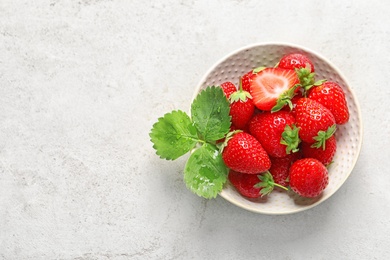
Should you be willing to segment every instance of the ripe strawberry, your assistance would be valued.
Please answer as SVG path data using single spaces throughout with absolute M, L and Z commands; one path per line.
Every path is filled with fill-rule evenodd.
M 325 107 L 316 101 L 312 100 L 308 98 L 302 98 L 297 101 L 296 110 L 296 125 L 300 128 L 299 132 L 299 136 L 301 140 L 310 144 L 321 140 L 316 140 L 315 138 L 318 134 L 320 130 L 326 132 L 331 126 L 335 125 L 335 120 L 333 114 Z
M 349 112 L 345 95 L 341 87 L 337 83 L 328 81 L 321 85 L 311 88 L 308 97 L 320 103 L 330 110 L 334 116 L 337 124 L 345 124 L 349 119 Z
M 289 181 L 291 189 L 295 192 L 301 196 L 311 198 L 316 197 L 321 194 L 328 184 L 329 180 L 328 176 L 328 172 L 325 166 L 321 162 L 316 159 L 310 158 L 306 158 L 295 161 L 291 166 L 289 172 Z
M 297 92 L 299 88 L 298 86 L 299 80 L 295 71 L 291 70 L 284 69 L 278 68 L 266 68 L 253 75 L 250 84 L 250 94 L 252 95 L 254 103 L 257 108 L 261 110 L 270 111 L 276 111 L 280 110 L 283 106 L 287 104 L 293 96 L 295 92 Z
M 229 100 L 230 95 L 235 92 L 237 91 L 237 89 L 235 85 L 231 82 L 225 82 L 221 84 L 221 88 L 223 89 L 225 95 Z
M 266 111 L 266 112 L 258 114 L 252 117 L 249 123 L 249 133 L 253 135 L 261 144 L 269 156 L 276 157 L 283 157 L 290 153 L 291 151 L 296 152 L 300 141 L 298 135 L 298 129 L 293 126 L 295 122 L 295 118 L 291 114 L 286 111 L 280 111 L 273 113 Z
M 304 157 L 309 158 L 314 158 L 318 160 L 326 166 L 330 164 L 336 152 L 337 145 L 336 143 L 336 139 L 334 135 L 333 135 L 325 141 L 325 148 L 322 147 L 324 146 L 316 147 L 310 144 L 304 142 L 301 144 L 301 148 L 303 156 Z
M 259 142 L 251 135 L 247 133 L 243 132 L 233 133 L 233 136 L 226 138 L 224 145 L 222 149 L 222 157 L 227 167 L 235 171 L 250 174 L 256 174 L 267 171 L 270 167 L 271 163 L 268 155 Z
M 298 146 L 299 144 L 298 129 L 290 129 L 295 122 L 295 117 L 286 111 L 280 111 L 273 113 L 267 111 L 263 113 L 257 114 L 250 120 L 249 127 L 249 132 L 260 142 L 262 146 L 270 156 L 275 157 L 284 157 L 292 151 L 297 151 Z M 291 127 L 286 129 L 286 125 L 287 126 Z
M 260 182 L 260 180 L 256 174 L 246 174 L 230 170 L 228 176 L 228 178 L 231 183 L 241 195 L 250 198 L 257 198 L 261 196 L 261 192 L 260 194 L 261 188 L 259 187 L 255 187 L 256 184 Z
M 281 158 L 271 157 L 270 156 L 271 163 L 271 167 L 269 171 L 273 177 L 275 183 L 279 184 L 283 186 L 287 186 L 288 184 L 289 169 L 293 162 L 294 162 L 300 158 L 300 154 L 299 152 L 297 153 L 293 153 Z
M 288 54 L 282 57 L 278 65 L 279 68 L 289 69 L 293 70 L 303 68 L 310 68 L 310 72 L 314 72 L 315 71 L 314 66 L 311 60 L 306 56 L 302 54 L 296 53 L 291 53 L 293 54 Z
M 255 108 L 252 98 L 249 92 L 243 90 L 242 88 L 242 84 L 240 82 L 240 89 L 230 95 L 229 102 L 230 100 L 230 111 L 231 121 L 236 127 L 240 129 L 244 129 L 246 125 L 251 118 L 254 112 Z
M 286 190 L 286 188 L 274 183 L 272 176 L 269 172 L 260 175 L 252 174 L 247 174 L 234 171 L 230 169 L 228 176 L 228 178 L 231 183 L 241 195 L 250 198 L 257 198 L 261 196 L 267 195 L 272 192 L 274 186 L 278 186 Z

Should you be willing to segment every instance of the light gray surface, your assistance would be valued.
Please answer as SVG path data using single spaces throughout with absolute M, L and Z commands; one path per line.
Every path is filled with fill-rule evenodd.
M 389 23 L 390 3 L 385 1 L 148 1 L 2 1 L 0 7 L 0 259 L 284 259 L 385 259 L 389 248 L 390 218 L 390 172 L 388 100 L 390 96 L 388 77 L 390 69 L 390 30 Z M 245 45 L 265 41 L 284 41 L 302 45 L 321 53 L 341 69 L 350 82 L 361 104 L 364 123 L 364 141 L 360 158 L 350 178 L 333 197 L 313 209 L 293 215 L 279 216 L 260 215 L 245 211 L 219 198 L 207 201 L 189 192 L 181 179 L 186 157 L 173 162 L 160 160 L 154 153 L 147 133 L 157 118 L 174 109 L 187 110 L 196 85 L 208 68 L 227 53 Z

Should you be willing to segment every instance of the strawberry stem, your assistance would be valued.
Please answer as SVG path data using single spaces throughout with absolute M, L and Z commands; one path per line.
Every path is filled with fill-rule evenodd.
M 273 185 L 283 189 L 287 191 L 288 191 L 288 188 L 277 183 L 273 182 Z
M 239 89 L 235 92 L 230 95 L 229 99 L 230 103 L 239 102 L 237 101 L 246 102 L 248 98 L 252 99 L 252 97 L 248 91 L 243 90 L 242 85 L 242 78 L 240 78 L 239 87 Z
M 260 192 L 262 197 L 269 194 L 273 191 L 274 187 L 276 186 L 285 190 L 288 190 L 288 188 L 274 182 L 274 180 L 272 175 L 268 170 L 261 175 L 258 175 L 260 182 L 254 185 L 254 187 L 259 188 L 261 188 Z

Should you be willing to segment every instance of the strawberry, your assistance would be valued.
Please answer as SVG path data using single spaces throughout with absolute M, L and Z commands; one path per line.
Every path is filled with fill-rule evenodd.
M 244 132 L 235 133 L 233 132 L 231 137 L 227 137 L 223 145 L 222 150 L 222 157 L 224 162 L 227 167 L 235 171 L 250 174 L 256 174 L 267 171 L 271 167 L 271 162 L 268 155 L 256 138 L 249 134 Z
M 268 111 L 277 111 L 281 109 L 284 105 L 288 104 L 290 100 L 294 95 L 294 93 L 298 91 L 299 87 L 298 85 L 299 81 L 298 77 L 295 71 L 279 68 L 266 68 L 253 75 L 250 82 L 250 94 L 252 95 L 254 104 L 258 109 Z
M 241 195 L 250 198 L 257 198 L 261 196 L 267 195 L 272 192 L 274 186 L 278 186 L 284 189 L 288 189 L 275 183 L 271 174 L 267 172 L 261 175 L 251 174 L 247 174 L 234 171 L 230 169 L 228 176 L 228 178 L 231 183 Z
M 221 84 L 221 88 L 223 89 L 225 95 L 229 100 L 230 95 L 235 92 L 237 91 L 237 89 L 235 85 L 231 82 L 225 82 Z
M 271 167 L 269 171 L 272 175 L 275 183 L 279 184 L 283 186 L 287 186 L 288 184 L 289 169 L 293 162 L 299 159 L 300 157 L 300 153 L 293 153 L 281 158 L 271 157 L 270 156 L 271 163 Z
M 308 97 L 320 103 L 330 110 L 334 116 L 337 124 L 345 124 L 349 119 L 349 112 L 345 95 L 344 91 L 342 89 L 337 83 L 328 81 L 321 85 L 310 89 Z
M 335 119 L 332 113 L 325 107 L 316 101 L 308 98 L 302 98 L 297 101 L 296 108 L 296 125 L 300 128 L 299 132 L 299 136 L 301 140 L 310 144 L 311 144 L 317 141 L 322 141 L 317 139 L 316 138 L 321 130 L 325 132 L 331 127 L 335 124 Z
M 270 156 L 275 157 L 285 157 L 288 153 L 297 151 L 298 146 L 300 141 L 298 135 L 298 129 L 294 128 L 295 119 L 293 115 L 286 111 L 280 111 L 273 113 L 266 111 L 267 112 L 257 114 L 250 120 L 249 125 L 249 132 L 260 142 L 262 146 Z
M 325 189 L 328 184 L 329 180 L 328 176 L 328 172 L 325 166 L 321 162 L 316 159 L 310 158 L 305 158 L 295 161 L 291 166 L 289 172 L 289 181 L 291 189 L 299 195 L 305 197 L 310 197 L 308 198 L 317 197 Z
M 303 156 L 304 157 L 309 157 L 314 158 L 318 160 L 326 166 L 327 166 L 331 163 L 336 151 L 337 146 L 336 141 L 336 139 L 334 135 L 333 135 L 327 139 L 324 144 L 325 146 L 316 147 L 316 146 L 304 142 L 301 144 L 301 148 Z
M 279 68 L 289 69 L 292 70 L 304 68 L 309 68 L 311 73 L 315 71 L 314 66 L 311 60 L 306 56 L 302 54 L 296 53 L 291 53 L 293 54 L 288 54 L 282 57 L 278 65 Z
M 255 108 L 252 98 L 249 92 L 243 90 L 242 88 L 242 84 L 240 82 L 240 89 L 230 95 L 229 100 L 231 104 L 230 105 L 230 111 L 231 121 L 236 127 L 240 129 L 244 129 L 246 125 L 251 118 L 254 112 Z
M 256 184 L 260 182 L 258 175 L 254 174 L 246 174 L 230 170 L 228 176 L 228 178 L 230 182 L 236 189 L 241 195 L 250 198 L 257 198 L 261 196 L 261 192 L 260 194 L 261 188 L 259 187 L 255 187 Z

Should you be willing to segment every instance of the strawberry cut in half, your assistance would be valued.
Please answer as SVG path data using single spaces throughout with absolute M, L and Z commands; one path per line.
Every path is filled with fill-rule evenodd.
M 262 70 L 258 73 L 253 75 L 250 84 L 250 93 L 253 99 L 255 105 L 258 109 L 266 111 L 272 111 L 274 112 L 279 110 L 291 102 L 291 99 L 298 90 L 299 88 L 299 79 L 295 71 L 286 69 L 276 68 L 267 68 Z

